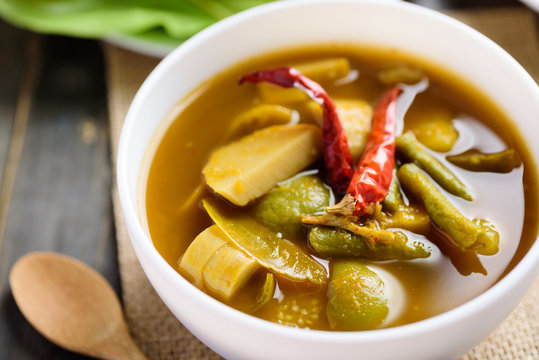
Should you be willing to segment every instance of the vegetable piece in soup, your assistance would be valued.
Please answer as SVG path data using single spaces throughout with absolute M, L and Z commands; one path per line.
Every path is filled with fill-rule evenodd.
M 360 263 L 347 261 L 339 261 L 334 264 L 331 279 L 328 290 L 328 297 L 327 314 L 330 324 L 334 328 L 339 328 L 343 330 L 359 330 L 374 329 L 381 326 L 389 312 L 388 303 L 388 290 L 386 285 L 383 281 L 377 274 Z
M 258 263 L 251 257 L 247 255 L 230 244 L 226 234 L 215 224 L 204 231 L 196 237 L 180 260 L 179 265 L 180 269 L 190 277 L 195 285 L 201 288 L 209 291 L 222 299 L 229 299 L 249 280 L 252 275 L 259 267 Z
M 405 164 L 399 169 L 398 173 L 399 179 L 410 192 L 422 201 L 433 222 L 444 231 L 448 233 L 453 241 L 464 251 L 474 251 L 484 255 L 493 255 L 498 251 L 499 235 L 497 231 L 487 222 L 483 220 L 470 220 L 463 216 L 443 195 L 419 168 L 413 164 Z
M 430 254 L 429 249 L 422 243 L 417 241 L 413 242 L 404 237 L 397 237 L 395 241 L 390 244 L 373 247 L 362 237 L 345 230 L 337 228 L 321 226 L 316 226 L 310 231 L 309 238 L 310 245 L 323 257 L 331 257 L 335 258 L 342 257 L 357 257 L 362 259 L 377 260 L 412 259 L 421 258 L 427 258 Z
M 300 248 L 259 223 L 255 219 L 240 211 L 229 210 L 215 199 L 203 199 L 203 206 L 210 216 L 236 246 L 251 256 L 262 266 L 292 281 L 306 281 L 316 284 L 323 284 L 327 282 L 327 273 L 324 267 Z
M 255 132 L 216 150 L 212 155 L 202 171 L 207 185 L 214 191 L 236 205 L 243 206 L 259 197 L 268 191 L 279 182 L 291 177 L 304 169 L 317 159 L 320 155 L 321 140 L 319 131 L 315 126 L 302 124 L 293 126 L 272 126 Z
M 281 233 L 288 238 L 297 239 L 306 234 L 305 228 L 302 224 L 300 218 L 305 215 L 309 215 L 324 211 L 325 208 L 330 205 L 330 189 L 326 187 L 317 175 L 304 175 L 286 181 L 279 184 L 260 199 L 254 205 L 252 209 L 253 216 L 264 225 L 273 231 Z

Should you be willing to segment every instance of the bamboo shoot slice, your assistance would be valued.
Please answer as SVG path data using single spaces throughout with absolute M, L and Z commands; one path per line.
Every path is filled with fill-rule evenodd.
M 248 281 L 251 276 L 260 266 L 256 261 L 231 245 L 227 243 L 215 251 L 204 267 L 202 274 L 203 276 L 204 287 L 221 299 L 228 300 Z
M 254 200 L 267 192 L 279 182 L 287 179 L 301 171 L 317 159 L 322 154 L 322 138 L 320 129 L 313 125 L 302 124 L 291 126 L 281 125 L 269 127 L 255 132 L 237 141 L 220 148 L 213 153 L 202 172 L 208 186 L 215 192 L 236 205 L 243 206 Z
M 179 266 L 182 271 L 190 277 L 195 286 L 201 288 L 203 279 L 202 272 L 206 264 L 212 256 L 218 249 L 226 244 L 228 238 L 218 225 L 213 225 L 202 232 L 194 239 L 182 257 L 179 262 Z
M 213 198 L 206 198 L 201 202 L 211 218 L 228 236 L 232 243 L 252 257 L 262 266 L 277 274 L 294 281 L 308 281 L 315 284 L 323 284 L 327 282 L 327 273 L 325 268 L 296 245 L 280 237 L 274 232 L 268 229 L 259 223 L 253 218 L 235 209 L 230 208 Z

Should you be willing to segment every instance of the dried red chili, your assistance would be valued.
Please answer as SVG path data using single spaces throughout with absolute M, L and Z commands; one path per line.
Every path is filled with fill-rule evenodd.
M 370 205 L 381 202 L 388 192 L 392 177 L 395 160 L 395 143 L 396 101 L 402 90 L 397 87 L 393 87 L 384 94 L 374 111 L 372 121 L 372 128 L 368 138 L 366 149 L 359 161 L 347 191 L 345 198 L 331 209 L 331 212 L 337 212 L 359 216 L 371 211 Z
M 338 194 L 342 194 L 346 191 L 354 173 L 353 160 L 348 145 L 347 138 L 338 116 L 334 103 L 325 91 L 320 85 L 301 74 L 298 70 L 288 67 L 282 67 L 254 72 L 240 78 L 239 83 L 250 82 L 267 82 L 285 88 L 295 88 L 300 89 L 306 93 L 314 100 L 318 102 L 323 108 L 323 124 L 322 128 L 323 132 L 324 160 L 327 168 L 329 177 L 328 181 L 333 190 Z

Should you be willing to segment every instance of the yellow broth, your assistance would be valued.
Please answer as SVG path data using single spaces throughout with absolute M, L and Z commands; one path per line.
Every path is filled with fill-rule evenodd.
M 358 80 L 342 85 L 321 83 L 333 99 L 364 99 L 374 107 L 386 87 L 377 80 L 377 72 L 387 64 L 402 61 L 421 67 L 430 80 L 430 86 L 425 92 L 418 95 L 404 119 L 404 130 L 413 130 L 418 126 L 418 114 L 429 111 L 428 107 L 435 104 L 451 115 L 460 138 L 448 154 L 457 154 L 471 147 L 487 152 L 494 152 L 513 147 L 522 158 L 522 165 L 507 174 L 470 172 L 449 164 L 445 159 L 445 153 L 433 153 L 473 190 L 475 201 L 469 202 L 443 192 L 466 217 L 490 219 L 500 234 L 500 249 L 494 257 L 462 252 L 431 230 L 425 237 L 435 250 L 429 258 L 409 261 L 365 261 L 374 269 L 392 274 L 403 287 L 403 312 L 384 326 L 395 326 L 413 322 L 439 314 L 460 305 L 489 288 L 522 258 L 537 236 L 537 182 L 534 164 L 523 142 L 505 115 L 483 95 L 464 81 L 444 70 L 415 58 L 389 50 L 359 48 L 352 46 L 328 46 L 294 50 L 263 56 L 238 64 L 201 85 L 195 96 L 183 101 L 183 109 L 167 130 L 151 160 L 146 189 L 146 209 L 149 231 L 155 247 L 171 266 L 178 270 L 178 260 L 195 237 L 212 223 L 198 203 L 203 196 L 212 196 L 203 186 L 201 170 L 213 150 L 227 142 L 224 138 L 232 119 L 260 102 L 254 84 L 237 85 L 240 76 L 253 70 L 345 55 L 359 74 Z M 254 315 L 281 324 L 317 329 L 330 330 L 325 314 L 327 287 L 310 288 L 278 278 L 278 287 L 273 300 Z M 262 280 L 260 276 L 256 276 L 227 304 L 243 311 L 252 306 Z M 301 102 L 290 106 L 300 113 L 300 122 L 313 122 L 312 115 Z M 424 238 L 407 232 L 408 236 Z M 200 195 L 192 196 L 197 189 Z M 328 261 L 320 260 L 326 267 Z

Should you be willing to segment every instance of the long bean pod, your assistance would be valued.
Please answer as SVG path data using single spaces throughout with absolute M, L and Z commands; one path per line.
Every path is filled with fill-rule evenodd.
M 521 162 L 514 149 L 509 149 L 495 153 L 483 153 L 473 149 L 460 154 L 446 156 L 446 158 L 449 162 L 467 170 L 481 172 L 489 172 L 506 173 L 519 166 Z
M 484 220 L 471 220 L 462 215 L 419 168 L 414 164 L 409 163 L 400 167 L 397 173 L 399 181 L 414 196 L 422 201 L 432 221 L 443 231 L 464 251 L 474 251 L 480 254 L 487 255 L 493 255 L 498 251 L 499 235 L 495 229 Z
M 452 172 L 433 156 L 427 152 L 411 133 L 405 133 L 396 139 L 396 150 L 399 153 L 428 173 L 437 183 L 450 193 L 458 196 L 470 201 L 473 199 L 469 191 L 463 183 Z
M 400 192 L 399 186 L 395 171 L 393 171 L 393 176 L 391 181 L 390 186 L 386 195 L 381 204 L 389 211 L 394 212 L 400 210 L 405 204 L 401 193 Z

